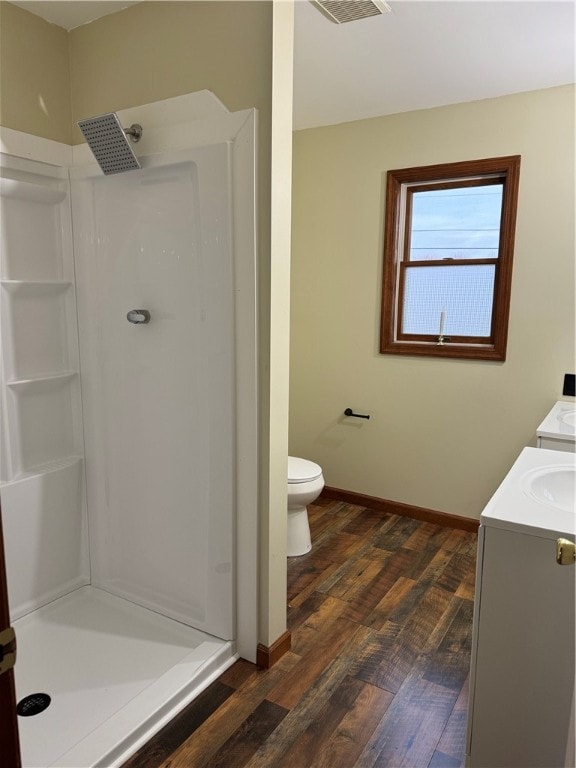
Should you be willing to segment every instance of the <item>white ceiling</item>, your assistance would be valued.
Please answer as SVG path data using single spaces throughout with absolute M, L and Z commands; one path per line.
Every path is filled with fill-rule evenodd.
M 342 122 L 556 86 L 575 81 L 575 2 L 535 1 L 445 0 L 387 0 L 392 13 L 340 25 L 330 22 L 308 2 L 297 2 L 295 40 L 295 96 L 294 125 L 296 129 Z
M 131 5 L 136 4 L 137 0 L 10 0 L 12 4 L 17 5 L 41 17 L 50 22 L 69 30 L 95 20 L 105 15 L 117 12 Z
M 576 0 L 387 0 L 392 13 L 339 25 L 329 20 L 307 0 L 297 0 L 295 7 L 294 128 L 300 129 L 556 86 L 575 82 Z M 134 4 L 127 1 L 53 0 L 11 1 L 68 29 Z

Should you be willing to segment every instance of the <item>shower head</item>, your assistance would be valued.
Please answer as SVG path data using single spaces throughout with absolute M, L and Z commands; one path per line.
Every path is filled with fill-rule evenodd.
M 110 175 L 140 168 L 140 164 L 133 151 L 127 139 L 128 134 L 133 141 L 138 141 L 142 132 L 142 127 L 136 124 L 124 130 L 115 112 L 102 115 L 79 121 L 78 124 L 94 156 L 105 175 Z

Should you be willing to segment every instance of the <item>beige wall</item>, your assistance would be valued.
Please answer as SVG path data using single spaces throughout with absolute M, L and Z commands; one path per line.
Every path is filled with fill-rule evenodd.
M 213 91 L 230 111 L 255 107 L 260 110 L 260 119 L 263 124 L 263 145 L 269 154 L 269 131 L 271 92 L 272 41 L 272 7 L 270 2 L 144 2 L 70 31 L 70 48 L 73 121 L 111 110 L 117 110 L 206 89 Z M 74 144 L 83 140 L 75 127 Z
M 290 431 L 290 453 L 315 460 L 323 466 L 327 485 L 458 515 L 477 517 L 524 445 L 535 445 L 535 430 L 554 402 L 561 397 L 563 373 L 575 371 L 574 196 L 574 87 L 565 87 L 297 132 L 294 137 Z M 385 173 L 390 169 L 520 153 L 522 161 L 507 360 L 503 363 L 426 359 L 378 354 Z M 371 415 L 370 421 L 343 419 L 341 415 L 347 406 Z
M 0 3 L 0 126 L 9 128 L 65 143 L 71 143 L 71 114 L 68 39 L 67 31 L 3 0 Z
M 294 9 L 292 3 L 281 0 L 274 3 L 272 136 L 271 247 L 269 350 L 270 364 L 269 387 L 269 431 L 262 442 L 267 446 L 262 457 L 262 470 L 267 479 L 263 506 L 269 510 L 268 516 L 262 519 L 261 541 L 266 551 L 269 578 L 261 581 L 261 602 L 263 615 L 268 617 L 268 646 L 285 630 L 287 577 L 286 556 L 287 528 L 286 493 L 288 437 L 288 406 L 290 314 L 290 257 L 291 211 L 293 55 L 294 23 Z

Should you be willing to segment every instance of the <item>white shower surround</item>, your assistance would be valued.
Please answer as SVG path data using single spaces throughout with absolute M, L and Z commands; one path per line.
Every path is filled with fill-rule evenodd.
M 253 109 L 230 114 L 209 91 L 118 112 L 124 126 L 137 121 L 145 126 L 144 137 L 136 152 L 144 159 L 144 167 L 157 165 L 158 154 L 167 153 L 177 163 L 186 157 L 191 144 L 203 154 L 213 152 L 216 144 L 229 157 L 231 232 L 232 237 L 234 313 L 233 320 L 234 375 L 235 447 L 234 481 L 235 511 L 234 530 L 230 532 L 235 568 L 228 634 L 236 636 L 231 651 L 254 662 L 257 642 L 257 418 L 256 310 L 255 161 L 256 115 Z M 2 131 L 0 151 L 16 158 L 27 158 L 60 167 L 73 166 L 70 176 L 85 179 L 95 172 L 93 159 L 86 145 L 70 147 L 6 129 Z M 3 489 L 3 499 L 22 505 L 28 495 L 35 498 L 34 482 L 49 483 L 52 471 L 72 475 L 67 482 L 74 488 L 83 471 L 81 431 L 75 423 L 65 467 L 47 467 L 36 476 L 33 465 L 28 477 L 13 471 Z M 138 728 L 137 741 L 119 737 L 117 725 L 122 718 L 114 717 L 100 733 L 110 732 L 117 753 L 124 757 L 143 742 L 218 673 L 218 665 L 211 662 L 207 680 L 180 686 L 174 701 L 159 704 L 159 719 L 149 718 L 145 729 Z M 86 537 L 82 497 L 79 508 L 81 520 L 77 522 L 76 539 L 81 542 L 75 577 L 37 598 L 19 606 L 18 616 L 88 582 L 87 560 L 84 542 Z M 57 376 L 58 382 L 41 385 L 49 390 L 70 390 L 73 410 L 78 391 L 76 370 Z M 29 286 L 24 288 L 5 278 L 3 288 L 6 294 L 35 291 Z M 86 742 L 88 764 L 96 763 L 101 746 L 97 737 L 92 747 Z M 21 378 L 11 389 L 23 392 L 38 385 Z M 74 303 L 68 299 L 58 309 L 58 313 L 73 313 Z M 224 667 L 230 663 L 231 653 L 225 654 L 219 649 L 217 653 Z M 68 288 L 55 285 L 49 289 L 52 294 L 69 294 Z M 20 532 L 21 556 L 28 545 Z M 137 707 L 132 713 L 133 724 L 139 719 Z M 25 164 L 26 159 L 16 159 L 13 164 Z M 56 168 L 53 175 L 62 178 L 62 172 Z M 11 309 L 8 320 L 12 320 L 16 313 Z M 220 623 L 220 634 L 227 634 Z M 72 359 L 76 355 L 72 344 Z M 65 204 L 62 215 L 67 216 Z M 27 587 L 32 593 L 34 584 Z
M 93 167 L 72 169 L 71 190 L 80 351 L 90 550 L 91 584 L 220 638 L 233 640 L 234 534 L 234 301 L 230 223 L 228 144 L 219 144 L 142 157 L 140 171 L 105 177 Z M 135 325 L 126 320 L 129 309 L 150 311 L 150 323 Z

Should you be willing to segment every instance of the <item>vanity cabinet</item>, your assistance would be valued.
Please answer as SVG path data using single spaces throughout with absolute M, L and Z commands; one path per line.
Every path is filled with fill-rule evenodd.
M 548 469 L 556 471 L 560 453 L 528 448 L 523 453 L 482 515 L 479 533 L 466 765 L 470 768 L 560 768 L 574 765 L 575 589 L 576 568 L 574 564 L 560 566 L 556 561 L 556 541 L 562 534 L 574 542 L 574 514 L 539 504 L 526 493 L 531 478 L 542 475 Z M 565 466 L 570 469 L 572 459 L 565 454 Z
M 539 426 L 537 430 L 537 448 L 548 449 L 576 453 L 576 407 L 574 402 L 558 401 Z
M 575 737 L 569 721 L 573 718 L 574 666 L 574 630 L 575 566 L 559 566 L 555 559 L 555 540 L 481 525 L 479 533 L 478 616 L 475 632 L 473 697 L 470 703 L 470 768 L 547 768 L 574 765 L 570 758 L 570 742 Z

